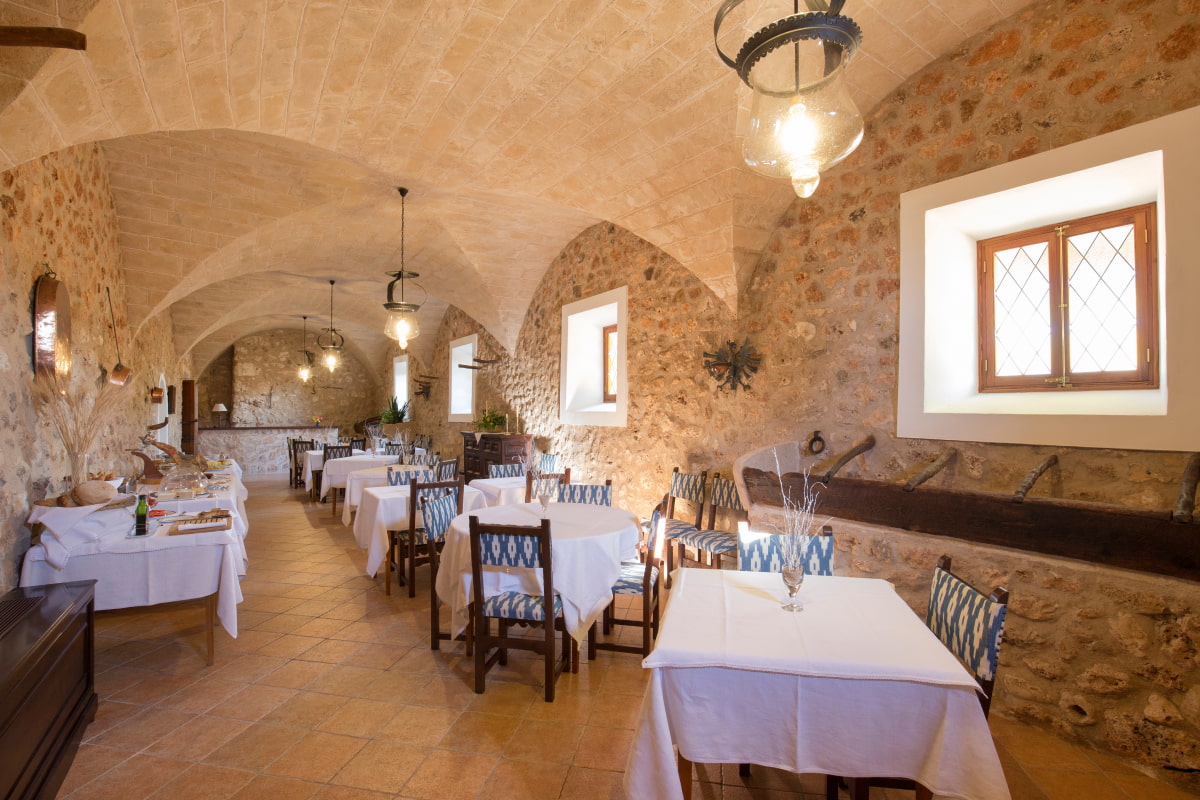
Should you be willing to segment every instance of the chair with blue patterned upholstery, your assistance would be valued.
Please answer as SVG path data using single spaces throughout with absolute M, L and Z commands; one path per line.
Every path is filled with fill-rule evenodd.
M 436 467 L 441 460 L 439 452 L 427 451 L 423 453 L 417 453 L 415 451 L 410 455 L 408 463 L 415 466 L 419 466 Z
M 716 530 L 718 509 L 726 510 L 733 521 L 746 518 L 746 512 L 738 494 L 735 482 L 731 479 L 725 479 L 715 474 L 709 483 L 709 510 L 706 527 L 698 530 L 689 530 L 678 534 L 673 540 L 674 547 L 667 549 L 667 571 L 673 571 L 677 555 L 679 565 L 683 567 L 687 546 L 695 548 L 698 562 L 704 565 L 701 560 L 704 553 L 708 554 L 709 566 L 720 568 L 722 556 L 736 551 L 738 544 L 737 531 Z
M 501 478 L 524 477 L 525 473 L 525 463 L 518 461 L 509 463 L 488 465 L 489 478 Z
M 430 570 L 430 617 L 431 649 L 436 650 L 440 649 L 440 641 L 452 639 L 451 634 L 440 630 L 440 608 L 441 602 L 436 591 L 436 580 L 439 563 L 440 547 L 445 541 L 446 532 L 455 516 L 462 513 L 462 500 L 461 481 L 459 486 L 449 493 L 432 496 L 425 495 L 420 498 L 425 542 Z
M 458 458 L 447 460 L 440 460 L 436 467 L 437 475 L 439 481 L 453 480 L 457 474 Z
M 927 626 L 964 665 L 981 687 L 978 694 L 985 717 L 989 714 L 995 684 L 999 651 L 1003 635 L 1010 592 L 999 586 L 987 596 L 952 573 L 950 556 L 944 555 L 939 558 L 933 574 L 926 620 Z M 933 797 L 930 790 L 908 779 L 896 778 L 847 779 L 852 800 L 866 800 L 871 786 L 899 788 L 916 788 L 918 800 Z
M 326 443 L 323 447 L 322 471 L 326 462 L 336 459 L 352 457 L 354 449 L 349 445 L 336 445 Z M 313 470 L 314 476 L 314 488 L 313 493 L 314 499 L 318 499 L 321 481 L 317 470 Z M 335 516 L 339 492 L 338 488 L 333 488 L 330 493 L 332 500 L 332 509 Z M 340 490 L 344 495 L 344 488 Z
M 389 468 L 387 474 L 388 486 L 399 486 L 408 485 L 414 481 L 418 481 L 422 483 L 430 483 L 436 481 L 436 474 L 434 469 L 413 470 L 393 469 Z
M 595 644 L 593 648 L 649 656 L 653 641 L 657 636 L 659 625 L 659 575 L 661 571 L 660 545 L 665 541 L 661 535 L 666 523 L 665 510 L 669 499 L 664 497 L 652 513 L 647 539 L 642 546 L 644 562 L 623 563 L 621 575 L 612 590 L 614 595 L 640 595 L 642 599 L 640 618 L 622 618 L 615 615 L 615 602 L 605 609 L 603 616 L 603 630 L 606 636 L 611 634 L 613 625 L 640 627 L 642 631 L 642 641 L 640 645 L 629 645 L 606 641 Z
M 740 570 L 760 572 L 781 572 L 783 559 L 782 534 L 776 534 L 745 531 L 737 534 L 738 565 Z M 811 575 L 832 576 L 834 572 L 834 540 L 832 526 L 824 525 L 819 535 L 802 537 L 805 556 L 805 573 Z
M 545 490 L 552 498 L 557 497 L 559 484 L 570 484 L 571 469 L 567 468 L 564 472 L 558 473 L 526 472 L 526 486 L 525 503 L 535 502 L 540 491 Z
M 523 649 L 542 654 L 544 661 L 545 701 L 554 701 L 556 677 L 571 663 L 570 636 L 563 631 L 560 656 L 556 656 L 556 630 L 562 629 L 562 601 L 553 588 L 550 521 L 544 518 L 538 527 L 481 524 L 475 515 L 469 519 L 472 572 L 472 592 L 473 648 L 475 663 L 475 692 L 484 693 L 486 674 L 496 663 L 507 664 L 508 649 Z M 506 591 L 487 597 L 484 592 L 483 567 L 534 569 L 541 573 L 542 596 Z M 542 626 L 544 636 L 510 636 L 508 630 L 512 624 Z M 492 634 L 492 619 L 498 622 L 498 633 Z
M 402 461 L 407 449 L 403 443 L 399 442 L 386 442 L 384 445 L 384 455 L 393 455 L 401 457 Z
M 558 473 L 564 471 L 561 467 L 562 458 L 560 454 L 544 453 L 540 455 L 538 466 L 538 471 L 544 473 Z
M 612 479 L 607 479 L 603 485 L 593 484 L 576 484 L 564 483 L 559 485 L 556 502 L 564 503 L 590 504 L 612 506 Z
M 422 518 L 418 526 L 418 514 L 422 501 L 427 501 L 446 494 L 456 493 L 458 513 L 462 513 L 462 506 L 465 493 L 465 477 L 460 475 L 452 480 L 428 482 L 411 481 L 409 489 L 409 527 L 403 534 L 407 550 L 407 576 L 410 598 L 415 596 L 416 567 L 425 564 L 432 564 L 431 551 L 444 543 L 444 539 L 431 539 Z
M 668 567 L 665 577 L 667 589 L 671 586 L 670 573 L 673 567 L 671 553 L 673 542 L 679 536 L 700 531 L 704 507 L 707 471 L 696 474 L 682 473 L 677 466 L 673 469 L 671 482 L 667 495 L 667 503 L 664 513 L 663 537 L 668 559 Z M 675 519 L 676 503 L 680 500 L 693 504 L 695 511 L 694 519 Z

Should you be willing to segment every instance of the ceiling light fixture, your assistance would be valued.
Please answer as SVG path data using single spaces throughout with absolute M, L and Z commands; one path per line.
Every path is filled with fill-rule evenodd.
M 847 157 L 859 144 L 863 135 L 863 121 L 845 85 L 846 67 L 862 43 L 862 33 L 856 22 L 839 14 L 845 0 L 803 0 L 809 12 L 800 13 L 800 0 L 781 0 L 787 11 L 745 40 L 735 60 L 720 49 L 720 29 L 727 15 L 744 0 L 725 0 L 714 19 L 714 38 L 719 57 L 753 90 L 752 107 L 742 144 L 743 158 L 752 170 L 771 177 L 789 179 L 800 198 L 814 194 L 822 172 Z
M 330 326 L 323 329 L 324 333 L 318 336 L 317 343 L 323 353 L 323 362 L 330 372 L 334 371 L 340 363 L 340 358 L 345 340 L 334 326 L 333 307 L 333 289 L 335 281 L 330 279 Z
M 301 354 L 303 359 L 299 368 L 298 377 L 303 382 L 307 382 L 312 377 L 313 353 L 307 350 L 307 334 L 306 330 L 307 320 L 307 316 L 303 316 L 303 326 Z
M 401 221 L 400 266 L 398 271 L 385 273 L 394 279 L 387 286 L 387 302 L 383 305 L 388 314 L 384 332 L 388 337 L 397 341 L 402 349 L 406 349 L 409 341 L 419 336 L 420 330 L 417 313 L 421 307 L 420 303 L 407 302 L 405 294 L 405 281 L 419 277 L 418 273 L 407 271 L 405 267 L 405 199 L 409 190 L 403 187 L 397 187 L 402 200 Z M 400 301 L 394 301 L 394 288 L 398 282 L 400 286 Z

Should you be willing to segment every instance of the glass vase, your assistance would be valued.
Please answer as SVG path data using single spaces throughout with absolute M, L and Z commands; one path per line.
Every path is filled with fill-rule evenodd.
M 88 463 L 89 457 L 89 453 L 72 452 L 68 452 L 68 456 L 70 465 L 70 487 L 73 488 L 88 480 L 89 476 Z

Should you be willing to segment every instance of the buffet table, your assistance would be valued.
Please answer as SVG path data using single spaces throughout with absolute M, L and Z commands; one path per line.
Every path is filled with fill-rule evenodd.
M 655 647 L 643 665 L 653 671 L 635 734 L 624 785 L 631 800 L 678 800 L 691 795 L 691 762 L 759 764 L 793 772 L 860 777 L 895 777 L 915 779 L 937 794 L 968 800 L 1009 800 L 1009 792 L 972 677 L 885 581 L 862 578 L 809 576 L 798 595 L 805 610 L 792 614 L 779 608 L 784 588 L 779 574 L 703 569 L 679 569 Z

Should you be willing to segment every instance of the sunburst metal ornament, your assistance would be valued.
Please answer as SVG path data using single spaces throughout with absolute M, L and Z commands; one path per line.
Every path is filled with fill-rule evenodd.
M 723 391 L 727 386 L 736 392 L 739 388 L 750 389 L 749 380 L 758 370 L 761 360 L 747 338 L 741 346 L 732 341 L 728 341 L 714 352 L 703 353 L 705 369 L 718 381 L 718 389 Z

